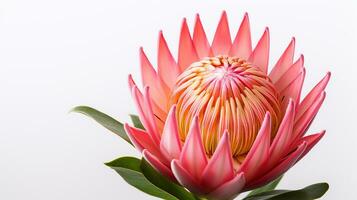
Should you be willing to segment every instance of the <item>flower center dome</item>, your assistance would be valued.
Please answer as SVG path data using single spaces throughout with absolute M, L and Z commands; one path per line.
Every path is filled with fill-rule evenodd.
M 184 141 L 188 133 L 189 127 L 194 116 L 198 116 L 202 135 L 203 142 L 207 155 L 213 154 L 219 141 L 225 130 L 228 130 L 233 156 L 238 158 L 245 155 L 250 149 L 257 135 L 267 110 L 271 113 L 273 137 L 276 132 L 282 114 L 280 106 L 281 102 L 274 86 L 268 76 L 257 67 L 240 58 L 223 56 L 209 57 L 197 62 L 193 63 L 178 77 L 170 99 L 170 104 L 176 104 L 177 108 L 176 112 L 178 123 L 180 138 Z

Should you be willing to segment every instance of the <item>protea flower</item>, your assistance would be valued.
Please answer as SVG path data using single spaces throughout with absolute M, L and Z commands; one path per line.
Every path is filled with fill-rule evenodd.
M 305 75 L 304 60 L 302 55 L 294 62 L 295 39 L 293 38 L 288 46 L 270 72 L 268 74 L 269 48 L 269 30 L 267 27 L 254 49 L 251 45 L 251 38 L 248 14 L 244 18 L 232 43 L 226 12 L 223 12 L 211 45 L 208 41 L 198 14 L 191 37 L 185 18 L 182 24 L 177 61 L 173 57 L 164 38 L 163 33 L 159 32 L 157 70 L 150 63 L 142 48 L 140 48 L 140 57 L 142 77 L 144 88 L 141 92 L 129 75 L 129 84 L 144 130 L 125 124 L 125 128 L 132 142 L 154 168 L 170 179 L 179 183 L 195 194 L 210 199 L 231 199 L 241 192 L 259 187 L 279 177 L 310 151 L 313 146 L 323 137 L 325 131 L 306 136 L 305 134 L 325 99 L 325 89 L 330 77 L 330 72 L 300 101 L 300 96 Z

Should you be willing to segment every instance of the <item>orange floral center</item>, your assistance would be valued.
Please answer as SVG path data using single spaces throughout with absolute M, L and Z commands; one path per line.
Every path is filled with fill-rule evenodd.
M 207 155 L 213 154 L 220 139 L 225 130 L 228 130 L 233 156 L 238 158 L 244 156 L 250 149 L 257 135 L 266 112 L 269 111 L 272 118 L 272 132 L 275 134 L 282 115 L 279 97 L 274 86 L 268 76 L 257 67 L 247 62 L 246 60 L 234 57 L 218 56 L 216 57 L 210 57 L 194 63 L 183 72 L 178 78 L 170 99 L 170 104 L 177 104 L 177 115 L 180 137 L 183 142 L 186 137 L 193 117 L 197 115 L 199 118 L 203 141 Z

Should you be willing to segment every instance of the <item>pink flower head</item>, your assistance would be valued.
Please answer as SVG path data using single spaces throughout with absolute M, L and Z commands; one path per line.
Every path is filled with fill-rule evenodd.
M 140 91 L 130 75 L 129 84 L 144 130 L 139 129 L 126 124 L 125 128 L 132 142 L 150 164 L 165 176 L 179 183 L 197 195 L 212 199 L 231 199 L 241 192 L 264 185 L 280 176 L 304 156 L 323 137 L 325 130 L 305 137 L 305 133 L 316 115 L 325 98 L 325 89 L 330 77 L 330 72 L 300 101 L 300 96 L 305 75 L 304 61 L 303 56 L 294 61 L 295 38 L 294 37 L 270 72 L 268 74 L 269 48 L 269 28 L 266 29 L 254 49 L 252 47 L 249 20 L 246 14 L 232 43 L 226 12 L 222 13 L 212 44 L 209 44 L 198 14 L 197 15 L 192 37 L 184 18 L 182 24 L 177 61 L 173 57 L 161 32 L 159 33 L 157 70 L 155 70 L 141 47 L 140 52 L 141 71 L 144 90 Z

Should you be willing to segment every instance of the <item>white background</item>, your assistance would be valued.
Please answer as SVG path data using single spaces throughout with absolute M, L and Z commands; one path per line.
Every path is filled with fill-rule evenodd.
M 200 12 L 208 37 L 212 37 L 222 10 L 227 10 L 232 33 L 235 34 L 245 11 L 249 12 L 252 30 L 254 46 L 267 24 L 271 32 L 271 66 L 275 61 L 294 35 L 297 39 L 297 55 L 304 52 L 307 71 L 304 94 L 328 71 L 332 71 L 332 79 L 327 90 L 327 98 L 311 129 L 311 134 L 326 128 L 327 134 L 311 153 L 287 173 L 280 188 L 299 188 L 315 182 L 328 181 L 331 187 L 324 199 L 330 200 L 343 199 L 355 199 L 357 174 L 355 170 L 357 162 L 356 152 L 357 138 L 355 113 L 357 106 L 356 84 L 357 4 L 352 1 L 297 1 L 290 3 L 283 1 L 254 1 L 249 3 L 237 1 L 131 1 L 107 0 L 103 1 L 75 0 L 50 1 L 46 0 L 0 0 L 0 200 L 79 200 L 155 199 L 138 191 L 124 182 L 115 172 L 102 164 L 122 155 L 140 155 L 123 141 L 92 121 L 79 114 L 68 114 L 69 109 L 77 105 L 90 105 L 107 113 L 122 121 L 128 121 L 127 114 L 135 112 L 127 86 L 127 75 L 131 72 L 139 83 L 138 47 L 143 45 L 154 64 L 158 31 L 162 29 L 176 56 L 179 31 L 182 17 L 187 17 L 192 28 L 195 13 Z

